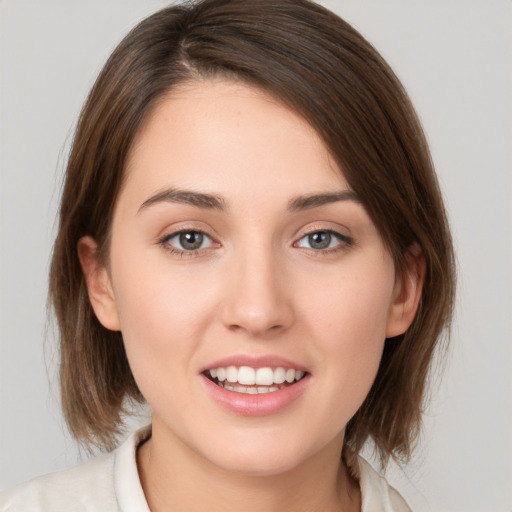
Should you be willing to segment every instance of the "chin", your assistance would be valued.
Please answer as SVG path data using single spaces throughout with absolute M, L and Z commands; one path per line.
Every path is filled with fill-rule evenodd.
M 281 475 L 295 470 L 312 455 L 305 451 L 303 442 L 293 443 L 274 437 L 271 443 L 256 443 L 238 442 L 227 444 L 218 444 L 219 449 L 215 450 L 208 458 L 214 465 L 227 472 L 247 476 L 256 476 L 261 477 Z
M 239 454 L 231 459 L 218 460 L 216 465 L 222 468 L 226 472 L 238 474 L 242 476 L 259 477 L 264 477 L 281 475 L 292 471 L 300 465 L 300 461 L 295 457 L 292 459 L 273 454 L 268 454 L 263 457 L 243 457 Z

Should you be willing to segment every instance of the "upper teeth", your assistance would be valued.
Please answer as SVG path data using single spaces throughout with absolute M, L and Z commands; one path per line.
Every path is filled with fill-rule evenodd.
M 212 378 L 216 378 L 221 382 L 226 380 L 231 383 L 237 383 L 248 386 L 252 385 L 269 386 L 273 384 L 281 384 L 285 382 L 292 383 L 301 379 L 304 375 L 303 371 L 292 369 L 286 369 L 282 367 L 275 368 L 263 367 L 255 369 L 251 367 L 245 366 L 238 367 L 234 366 L 221 367 L 210 369 L 209 372 Z

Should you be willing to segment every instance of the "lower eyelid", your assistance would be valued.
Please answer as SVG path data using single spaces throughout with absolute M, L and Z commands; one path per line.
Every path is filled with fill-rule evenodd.
M 191 256 L 197 255 L 202 252 L 206 252 L 211 248 L 221 247 L 221 244 L 205 231 L 200 229 L 188 228 L 182 228 L 167 234 L 158 239 L 157 243 L 163 247 L 169 252 L 174 255 Z M 302 234 L 294 243 L 293 246 L 311 250 L 317 253 L 324 253 L 335 252 L 355 245 L 354 240 L 350 237 L 332 229 L 325 229 L 317 228 Z M 197 233 L 201 234 L 207 239 L 206 246 L 195 249 L 180 248 L 178 244 L 171 244 L 170 240 L 184 233 Z M 316 233 L 323 233 L 321 232 L 330 234 L 337 242 L 334 247 L 319 248 L 309 247 L 303 245 L 299 245 L 302 240 Z
M 199 229 L 181 229 L 169 233 L 161 237 L 157 241 L 157 243 L 169 249 L 169 251 L 172 247 L 172 252 L 178 253 L 181 252 L 193 254 L 193 253 L 207 249 L 213 246 L 217 245 L 213 237 L 204 231 Z M 181 248 L 176 245 L 171 243 L 170 241 L 184 233 L 197 233 L 203 235 L 209 242 L 207 240 L 207 246 L 196 249 L 192 249 L 188 250 L 184 248 Z

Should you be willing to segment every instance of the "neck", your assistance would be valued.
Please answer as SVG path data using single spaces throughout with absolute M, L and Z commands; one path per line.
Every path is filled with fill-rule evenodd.
M 162 512 L 168 510 L 186 510 L 190 512 L 202 512 L 206 508 L 211 512 L 224 512 L 230 510 L 281 512 L 294 511 L 351 512 L 360 510 L 360 493 L 358 483 L 351 478 L 348 471 L 341 461 L 342 436 L 335 439 L 323 450 L 289 471 L 270 475 L 252 475 L 228 471 L 206 460 L 175 438 L 170 439 L 154 428 L 152 437 L 138 449 L 137 458 L 140 479 L 151 512 Z

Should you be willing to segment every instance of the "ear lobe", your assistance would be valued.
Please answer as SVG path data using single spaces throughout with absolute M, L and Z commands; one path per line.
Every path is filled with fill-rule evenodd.
M 412 323 L 415 317 L 421 297 L 424 282 L 426 267 L 425 259 L 422 251 L 418 244 L 414 243 L 408 250 L 405 256 L 406 262 L 406 267 L 398 277 L 395 286 L 392 303 L 389 312 L 386 333 L 387 338 L 394 337 L 404 333 Z
M 97 248 L 97 244 L 92 237 L 87 236 L 81 238 L 77 245 L 77 249 L 80 262 L 86 283 L 89 299 L 96 315 L 101 324 L 106 328 L 110 330 L 120 330 L 120 325 L 116 307 L 114 295 L 109 274 L 105 265 L 98 261 Z

